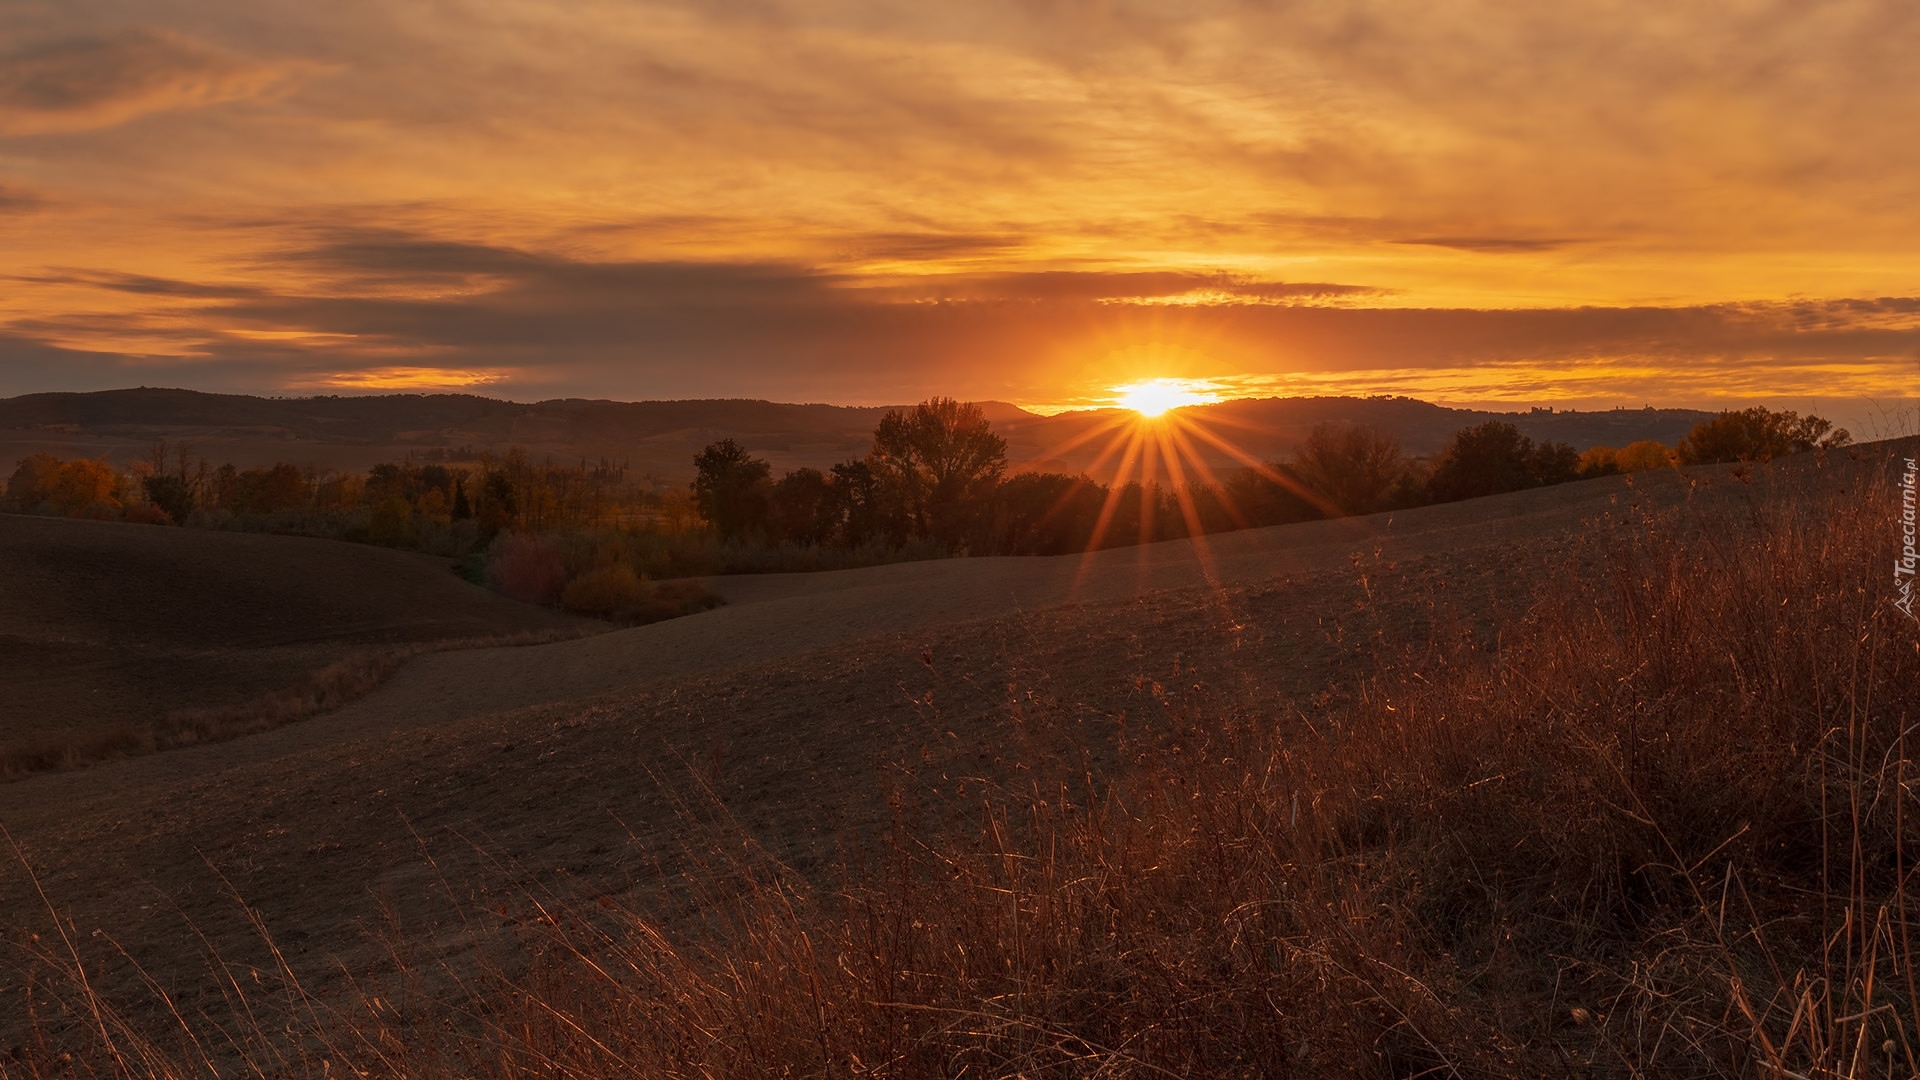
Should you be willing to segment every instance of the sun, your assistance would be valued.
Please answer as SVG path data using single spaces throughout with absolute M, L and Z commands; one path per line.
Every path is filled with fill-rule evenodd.
M 1154 378 L 1109 388 L 1115 394 L 1114 403 L 1148 418 L 1158 417 L 1172 409 L 1186 406 L 1218 402 L 1222 398 L 1206 381 L 1174 378 Z

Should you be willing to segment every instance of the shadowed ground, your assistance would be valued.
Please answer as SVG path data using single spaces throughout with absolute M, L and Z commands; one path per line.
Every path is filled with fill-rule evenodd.
M 102 926 L 164 982 L 191 982 L 209 948 L 238 963 L 269 963 L 235 898 L 250 904 L 313 988 L 381 968 L 383 952 L 366 928 L 389 917 L 424 950 L 455 961 L 526 914 L 530 896 L 613 894 L 670 913 L 693 819 L 718 814 L 802 872 L 825 872 L 858 837 L 883 824 L 895 806 L 965 806 L 970 786 L 1020 783 L 1025 763 L 1074 745 L 1091 747 L 1090 772 L 1181 709 L 1306 710 L 1346 692 L 1385 658 L 1413 655 L 1437 636 L 1478 634 L 1527 600 L 1585 533 L 1649 507 L 1753 498 L 1756 490 L 1722 469 L 1603 480 L 1370 518 L 1282 527 L 1187 541 L 1066 558 L 948 560 L 823 574 L 719 579 L 728 607 L 668 622 L 555 644 L 422 655 L 371 696 L 321 717 L 256 736 L 0 785 L 0 814 L 51 898 L 84 932 Z M 15 933 L 46 920 L 18 862 L 0 871 L 0 905 Z M 1796 472 L 1821 484 L 1871 482 L 1877 461 Z M 0 998 L 17 989 L 17 976 L 0 974 Z M 109 990 L 138 992 L 125 972 Z
M 304 538 L 227 533 L 18 515 L 0 515 L 0 687 L 0 749 L 137 727 L 174 708 L 231 706 L 283 688 L 310 672 L 356 652 L 428 642 L 576 632 L 596 625 L 552 611 L 519 604 L 458 579 L 444 560 L 384 549 Z

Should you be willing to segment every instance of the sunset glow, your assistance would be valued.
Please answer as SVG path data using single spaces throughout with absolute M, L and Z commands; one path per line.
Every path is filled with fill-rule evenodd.
M 320 391 L 354 390 L 400 392 L 479 388 L 501 381 L 507 373 L 495 370 L 466 370 L 418 367 L 377 367 L 365 369 L 325 373 L 309 379 L 295 380 L 293 388 Z
M 1158 417 L 1175 408 L 1221 401 L 1221 395 L 1211 390 L 1208 383 L 1193 380 L 1158 378 L 1112 388 L 1117 406 L 1135 411 L 1144 417 Z
M 1110 384 L 1204 372 L 1216 392 L 1420 392 L 1446 400 L 1633 407 L 1762 401 L 1822 408 L 1915 393 L 1920 316 L 1920 215 L 1912 212 L 1920 146 L 1907 135 L 1920 88 L 1920 16 L 1880 4 L 1740 9 L 1673 7 L 1629 21 L 1605 3 L 1466 7 L 1385 0 L 1356 9 L 1220 4 L 1043 9 L 1014 3 L 877 5 L 860 0 L 781 0 L 749 6 L 685 3 L 293 5 L 259 13 L 200 0 L 164 0 L 123 10 L 13 4 L 0 43 L 0 394 L 160 383 L 260 392 L 475 386 L 510 397 L 711 397 L 888 404 L 937 395 L 1098 408 Z M 1102 358 L 1158 352 L 1187 363 L 1113 366 Z

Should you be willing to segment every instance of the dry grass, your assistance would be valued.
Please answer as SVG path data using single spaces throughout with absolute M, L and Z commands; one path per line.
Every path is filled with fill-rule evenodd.
M 893 830 L 875 849 L 850 853 L 839 885 L 822 888 L 758 853 L 712 802 L 679 897 L 697 917 L 670 923 L 613 904 L 564 905 L 527 895 L 515 945 L 492 972 L 431 979 L 398 947 L 399 977 L 324 1004 L 303 993 L 289 972 L 255 985 L 231 970 L 226 1020 L 181 1016 L 169 1031 L 136 1030 L 86 989 L 87 963 L 71 943 L 40 944 L 61 1038 L 21 1050 L 0 1074 L 490 1076 L 1692 1076 L 1845 1077 L 1914 1076 L 1920 1024 L 1907 896 L 1914 852 L 1907 734 L 1920 713 L 1920 629 L 1889 605 L 1890 503 L 1879 488 L 1842 494 L 1766 493 L 1738 508 L 1627 520 L 1604 530 L 1495 642 L 1459 640 L 1392 658 L 1352 701 L 1316 709 L 1218 714 L 1173 705 L 1127 748 L 1131 767 L 1103 778 L 1082 767 L 1038 712 L 1027 717 L 1035 779 L 1021 790 L 997 788 L 959 822 L 903 785 Z

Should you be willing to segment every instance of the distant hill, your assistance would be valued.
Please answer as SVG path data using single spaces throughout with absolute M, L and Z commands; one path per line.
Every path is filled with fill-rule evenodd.
M 459 394 L 273 398 L 143 388 L 89 393 L 45 393 L 0 400 L 0 466 L 41 450 L 65 457 L 106 455 L 121 463 L 139 456 L 157 440 L 191 444 L 194 454 L 247 467 L 281 461 L 352 470 L 409 456 L 449 460 L 516 445 L 557 459 L 619 460 L 663 484 L 685 483 L 698 449 L 719 438 L 734 437 L 782 472 L 805 465 L 820 468 L 863 455 L 886 408 L 780 403 L 741 399 L 622 402 L 567 398 L 527 404 Z M 1672 443 L 1712 413 L 1673 409 L 1500 413 L 1450 408 L 1408 398 L 1315 397 L 1244 399 L 1180 410 L 1181 419 L 1214 437 L 1190 436 L 1188 444 L 1211 469 L 1231 467 L 1244 457 L 1267 462 L 1291 453 L 1317 422 L 1356 423 L 1393 433 L 1411 454 L 1431 454 L 1456 430 L 1493 419 L 1508 420 L 1533 438 L 1566 441 L 1578 448 L 1651 439 Z M 1090 472 L 1108 480 L 1117 453 L 1095 468 L 1113 438 L 1131 431 L 1130 414 L 1111 409 L 1041 416 L 1003 402 L 983 402 L 984 410 L 1007 441 L 1012 466 Z
M 1451 408 L 1405 397 L 1306 397 L 1242 399 L 1180 409 L 1183 418 L 1257 461 L 1277 460 L 1294 452 L 1317 423 L 1360 424 L 1394 435 L 1409 454 L 1428 455 L 1439 451 L 1457 430 L 1494 420 L 1510 422 L 1534 440 L 1567 442 L 1582 450 L 1594 445 L 1620 446 L 1649 438 L 1672 444 L 1715 413 L 1680 409 L 1621 409 L 1583 412 L 1543 409 L 1506 413 Z M 1125 419 L 1120 410 L 1098 410 L 1030 420 L 1016 419 L 997 426 L 1013 445 L 1036 448 L 1036 457 L 1045 460 L 1044 446 L 1071 445 L 1076 436 Z M 1188 442 L 1202 451 L 1211 465 L 1231 464 L 1236 458 L 1203 438 L 1191 437 Z M 1057 464 L 1083 468 L 1093 454 L 1080 450 L 1054 459 Z M 1089 446 L 1104 446 L 1103 440 L 1093 439 Z

